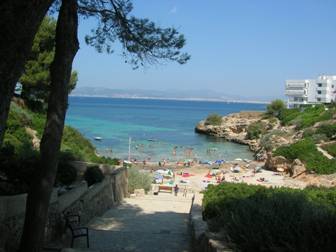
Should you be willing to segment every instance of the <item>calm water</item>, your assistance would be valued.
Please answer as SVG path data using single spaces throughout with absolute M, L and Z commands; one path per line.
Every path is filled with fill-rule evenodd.
M 218 113 L 223 115 L 244 110 L 264 110 L 266 105 L 260 104 L 229 103 L 187 101 L 121 99 L 103 98 L 71 97 L 66 123 L 78 129 L 94 143 L 100 153 L 114 157 L 127 158 L 129 137 L 131 137 L 131 157 L 140 160 L 148 158 L 156 162 L 161 159 L 180 160 L 188 158 L 197 158 L 203 160 L 225 159 L 230 160 L 237 158 L 252 158 L 252 154 L 247 147 L 218 139 L 194 133 L 194 128 L 197 123 L 211 113 Z M 103 141 L 94 141 L 95 136 L 101 137 Z M 173 154 L 175 148 L 177 154 Z

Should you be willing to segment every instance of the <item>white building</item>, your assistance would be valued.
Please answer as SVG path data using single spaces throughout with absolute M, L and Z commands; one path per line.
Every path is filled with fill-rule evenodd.
M 330 103 L 336 101 L 336 76 L 332 76 L 322 75 L 316 79 L 302 80 L 287 80 L 286 82 L 285 93 L 288 99 L 287 102 L 289 108 L 295 107 L 299 107 L 306 104 L 311 104 Z

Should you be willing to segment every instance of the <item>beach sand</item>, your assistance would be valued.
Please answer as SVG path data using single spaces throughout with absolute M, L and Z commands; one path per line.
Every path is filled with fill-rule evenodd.
M 212 172 L 214 167 L 218 171 L 224 173 L 225 178 L 225 182 L 242 183 L 257 185 L 262 185 L 268 187 L 280 187 L 303 188 L 307 185 L 302 181 L 293 179 L 283 174 L 262 169 L 258 173 L 254 173 L 254 167 L 263 167 L 264 162 L 252 161 L 248 162 L 240 161 L 232 161 L 219 165 L 210 165 L 196 164 L 189 167 L 179 166 L 175 164 L 167 164 L 164 166 L 159 167 L 157 163 L 149 163 L 144 166 L 142 164 L 134 165 L 141 169 L 151 170 L 153 172 L 160 169 L 170 169 L 174 171 L 175 175 L 175 182 L 182 188 L 188 187 L 188 192 L 199 192 L 205 189 L 207 184 L 218 184 L 215 176 L 207 177 L 207 174 Z M 240 172 L 236 173 L 231 171 L 231 168 L 236 164 L 238 164 L 240 168 Z M 184 173 L 189 173 L 190 176 L 185 177 L 178 175 Z

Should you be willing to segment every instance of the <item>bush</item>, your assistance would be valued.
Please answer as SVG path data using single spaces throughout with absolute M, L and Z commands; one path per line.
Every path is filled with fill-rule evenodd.
M 323 142 L 328 141 L 328 137 L 324 134 L 315 134 L 311 136 L 311 139 L 315 142 L 313 143 L 318 143 L 316 144 Z
M 292 161 L 297 158 L 304 162 L 308 171 L 313 171 L 319 174 L 330 174 L 336 172 L 336 160 L 330 160 L 324 156 L 321 152 L 318 151 L 312 139 L 307 138 L 297 142 L 288 146 L 282 146 L 276 149 L 273 153 L 277 156 L 283 156 L 288 159 Z
M 320 125 L 317 129 L 316 133 L 320 134 L 324 134 L 325 135 L 330 139 L 334 139 L 336 136 L 336 125 L 334 124 L 324 124 Z
M 336 245 L 334 229 L 336 222 L 336 189 L 315 188 L 311 188 L 300 190 L 285 188 L 268 188 L 243 184 L 224 183 L 217 186 L 210 186 L 204 195 L 203 202 L 203 216 L 210 224 L 215 222 L 217 230 L 223 228 L 227 236 L 228 242 L 234 243 L 233 248 L 239 251 L 332 251 Z
M 333 144 L 328 144 L 323 146 L 323 150 L 324 148 L 328 153 L 334 157 L 336 157 L 336 143 L 331 143 Z
M 287 125 L 288 124 L 300 114 L 300 109 L 296 108 L 294 109 L 286 109 L 282 110 L 279 116 L 279 118 L 281 122 L 283 125 Z
M 68 162 L 60 161 L 58 167 L 57 175 L 56 180 L 56 184 L 60 183 L 61 184 L 65 185 L 69 185 L 76 181 L 78 172 L 77 173 L 77 169 L 69 163 Z
M 280 119 L 282 124 L 285 125 L 289 124 L 293 125 L 297 125 L 295 126 L 300 129 L 308 127 L 313 125 L 317 122 L 328 120 L 332 119 L 333 115 L 334 115 L 336 110 L 333 108 L 326 110 L 324 105 L 318 105 L 316 106 L 309 106 L 305 108 L 302 108 L 301 110 L 297 108 L 293 109 L 285 109 L 281 111 L 279 118 Z
M 93 185 L 93 184 L 101 182 L 104 178 L 104 174 L 103 173 L 99 168 L 98 166 L 90 166 L 92 167 L 88 167 L 84 174 L 84 178 L 89 186 Z
M 248 126 L 247 131 L 247 139 L 257 139 L 261 136 L 260 135 L 265 133 L 266 131 L 266 127 L 267 127 L 266 123 L 265 123 L 261 121 L 257 121 L 257 122 L 252 123 Z
M 275 148 L 273 138 L 275 136 L 286 136 L 287 134 L 286 132 L 279 130 L 272 130 L 272 131 L 266 134 L 262 135 L 261 139 L 260 140 L 260 144 L 264 149 L 268 151 L 272 151 Z
M 271 116 L 278 117 L 279 117 L 281 113 L 286 107 L 283 101 L 279 99 L 272 101 L 271 104 L 267 105 L 267 109 L 266 114 Z
M 147 192 L 151 189 L 152 177 L 147 173 L 141 172 L 135 168 L 128 168 L 128 191 L 131 193 L 133 193 L 135 189 L 143 189 Z
M 205 125 L 212 125 L 217 126 L 221 125 L 222 121 L 222 116 L 218 115 L 220 114 L 212 113 L 214 114 L 211 114 L 206 118 Z

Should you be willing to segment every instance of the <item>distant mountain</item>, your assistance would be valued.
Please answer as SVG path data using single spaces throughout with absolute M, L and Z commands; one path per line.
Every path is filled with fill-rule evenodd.
M 241 102 L 268 102 L 275 98 L 265 97 L 246 97 L 237 95 L 225 94 L 220 92 L 209 90 L 155 90 L 133 89 L 113 89 L 102 87 L 77 87 L 71 94 L 71 96 L 84 96 L 101 97 L 122 98 L 155 99 L 166 99 L 189 100 L 199 100 L 218 101 Z

